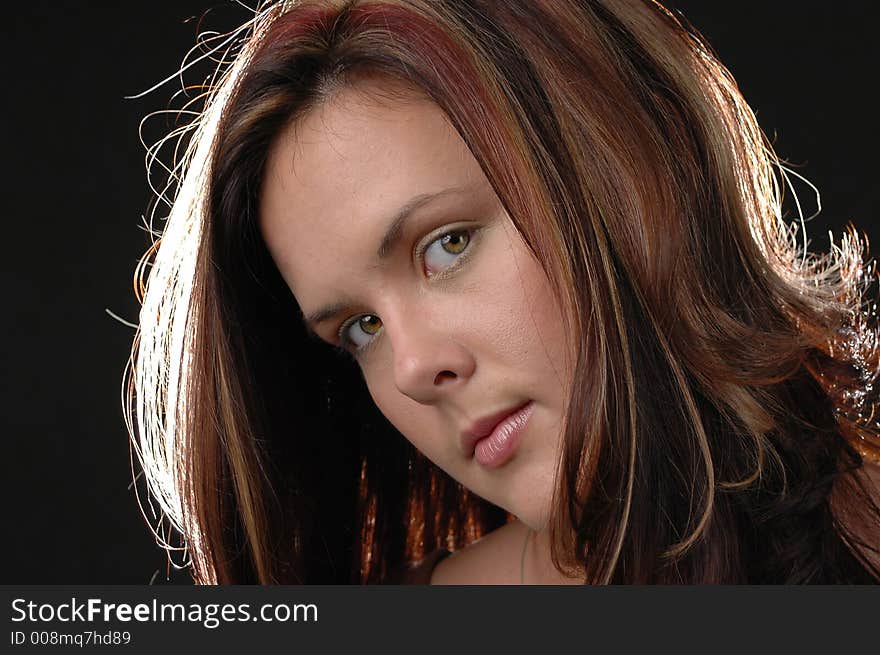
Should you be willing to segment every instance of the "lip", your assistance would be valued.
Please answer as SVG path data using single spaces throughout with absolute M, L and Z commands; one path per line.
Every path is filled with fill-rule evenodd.
M 529 400 L 515 407 L 506 409 L 483 418 L 476 422 L 462 434 L 461 439 L 463 450 L 466 456 L 475 458 L 480 464 L 489 468 L 495 468 L 506 462 L 512 455 L 519 440 L 518 438 L 525 428 L 534 409 L 533 401 Z

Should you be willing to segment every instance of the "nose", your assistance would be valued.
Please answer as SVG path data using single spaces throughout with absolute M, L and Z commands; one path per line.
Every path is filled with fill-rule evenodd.
M 393 325 L 385 324 L 384 328 L 390 337 L 394 360 L 394 377 L 397 390 L 423 405 L 436 403 L 440 398 L 458 388 L 472 376 L 476 365 L 472 353 L 456 340 L 453 332 L 447 325 L 440 323 L 428 316 L 415 317 L 409 315 L 397 318 Z

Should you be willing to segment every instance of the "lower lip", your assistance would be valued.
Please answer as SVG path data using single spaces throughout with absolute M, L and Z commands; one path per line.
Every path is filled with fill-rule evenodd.
M 476 443 L 474 456 L 478 463 L 489 468 L 496 468 L 507 462 L 513 455 L 522 435 L 526 428 L 534 409 L 534 402 L 530 402 L 500 423 L 489 436 L 485 437 Z

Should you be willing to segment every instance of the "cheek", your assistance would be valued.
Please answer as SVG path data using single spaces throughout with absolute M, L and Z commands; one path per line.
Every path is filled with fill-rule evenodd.
M 520 288 L 525 309 L 522 313 L 521 331 L 532 360 L 541 361 L 542 366 L 550 370 L 557 383 L 564 389 L 569 384 L 571 377 L 571 366 L 569 362 L 569 339 L 564 329 L 561 309 L 549 281 L 540 265 L 526 252 L 519 257 L 519 269 L 522 274 L 522 284 Z
M 534 274 L 533 296 L 536 300 L 534 314 L 539 332 L 550 350 L 557 356 L 564 352 L 567 342 L 567 338 L 564 332 L 562 313 L 554 292 L 542 269 L 536 265 L 536 270 Z
M 513 226 L 505 224 L 497 246 L 493 244 L 492 264 L 480 272 L 481 281 L 491 281 L 491 288 L 483 288 L 476 315 L 482 317 L 485 333 L 492 334 L 495 347 L 503 349 L 502 356 L 512 362 L 531 363 L 536 366 L 541 361 L 545 367 L 549 358 L 554 365 L 559 365 L 566 343 L 562 327 L 562 315 L 546 274 Z
M 435 435 L 430 434 L 426 429 L 426 425 L 435 425 L 437 420 L 426 422 L 424 414 L 426 409 L 399 391 L 388 372 L 367 376 L 367 386 L 373 400 L 379 410 L 397 430 L 421 452 L 432 459 L 432 442 L 436 443 Z

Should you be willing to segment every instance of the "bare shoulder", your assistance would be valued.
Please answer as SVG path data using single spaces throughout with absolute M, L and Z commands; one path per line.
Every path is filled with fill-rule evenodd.
M 520 554 L 528 529 L 521 521 L 515 520 L 490 533 L 467 547 L 454 553 L 440 562 L 435 568 L 429 584 L 440 585 L 471 585 L 520 584 Z

